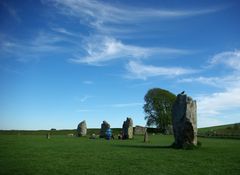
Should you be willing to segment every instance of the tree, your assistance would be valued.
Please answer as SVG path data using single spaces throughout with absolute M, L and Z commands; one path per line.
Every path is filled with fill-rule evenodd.
M 160 129 L 160 132 L 165 133 L 168 126 L 171 125 L 172 122 L 171 117 L 172 106 L 176 99 L 176 95 L 166 90 L 158 88 L 153 88 L 148 91 L 144 98 L 145 102 L 144 106 L 143 106 L 146 116 L 145 115 L 145 120 L 147 120 L 147 125 L 150 126 L 154 126 L 152 125 L 158 126 L 156 127 Z

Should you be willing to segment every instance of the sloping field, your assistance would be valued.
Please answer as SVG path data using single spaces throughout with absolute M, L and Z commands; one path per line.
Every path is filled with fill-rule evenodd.
M 212 136 L 220 136 L 233 137 L 240 138 L 240 123 L 237 123 L 233 124 L 217 126 L 202 128 L 198 129 L 198 133 L 199 135 Z

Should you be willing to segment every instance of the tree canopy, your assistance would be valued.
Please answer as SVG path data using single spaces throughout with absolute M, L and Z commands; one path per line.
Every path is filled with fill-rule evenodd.
M 153 88 L 148 91 L 144 98 L 145 102 L 144 106 L 143 106 L 146 116 L 145 115 L 145 120 L 147 120 L 147 125 L 150 126 L 157 126 L 157 129 L 158 127 L 162 133 L 166 132 L 166 128 L 172 123 L 171 116 L 173 103 L 174 103 L 176 99 L 176 95 L 166 90 L 158 88 Z

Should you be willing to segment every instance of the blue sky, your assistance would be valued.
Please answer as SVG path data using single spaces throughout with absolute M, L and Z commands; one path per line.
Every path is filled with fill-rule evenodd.
M 88 127 L 99 127 L 103 120 L 108 121 L 112 127 L 121 127 L 126 117 L 132 117 L 135 125 L 145 125 L 143 107 L 145 94 L 151 88 L 157 87 L 166 89 L 176 94 L 184 90 L 193 98 L 197 100 L 198 110 L 198 126 L 201 127 L 231 123 L 240 122 L 240 10 L 240 3 L 236 1 L 175 1 L 153 0 L 142 1 L 114 0 L 101 1 L 89 0 L 27 0 L 21 1 L 15 0 L 0 0 L 0 7 L 0 129 L 25 129 L 76 128 L 79 121 L 86 120 Z

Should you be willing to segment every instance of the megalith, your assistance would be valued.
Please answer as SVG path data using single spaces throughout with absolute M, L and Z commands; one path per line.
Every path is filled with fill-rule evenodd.
M 87 127 L 85 119 L 84 121 L 80 122 L 77 128 L 77 134 L 79 137 L 84 136 L 88 135 L 87 134 Z
M 133 122 L 131 118 L 127 118 L 126 121 L 123 122 L 122 129 L 122 133 L 123 137 L 121 138 L 126 139 L 132 139 L 133 137 Z
M 183 148 L 184 146 L 191 145 L 197 145 L 197 108 L 196 101 L 182 92 L 181 94 L 178 94 L 175 102 L 172 109 L 172 115 L 173 131 L 175 140 L 173 144 L 174 147 L 179 148 Z
M 146 142 L 144 143 L 149 142 L 147 130 L 146 130 L 144 134 L 144 142 Z
M 100 138 L 106 138 L 106 133 L 109 128 L 110 130 L 110 124 L 108 122 L 104 121 L 103 122 L 101 125 L 100 136 Z

